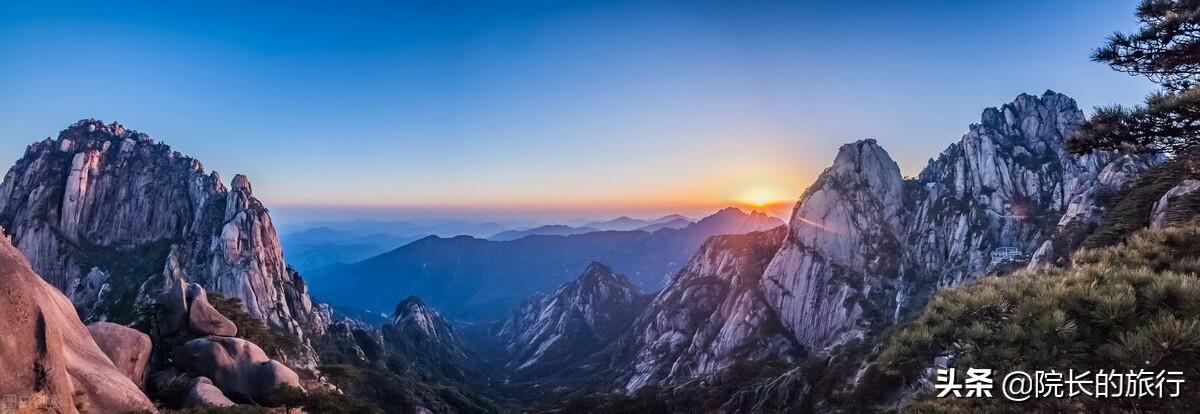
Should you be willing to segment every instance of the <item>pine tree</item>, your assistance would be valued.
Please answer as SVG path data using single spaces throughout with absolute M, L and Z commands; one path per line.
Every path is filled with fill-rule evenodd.
M 1143 0 L 1135 11 L 1140 24 L 1137 31 L 1129 34 L 1117 33 L 1109 37 L 1105 45 L 1095 50 L 1092 56 L 1093 61 L 1107 64 L 1114 70 L 1145 77 L 1161 86 L 1161 90 L 1148 97 L 1145 104 L 1130 108 L 1119 105 L 1098 108 L 1096 112 L 1068 142 L 1068 149 L 1077 153 L 1086 153 L 1095 149 L 1140 153 L 1191 153 L 1200 143 L 1200 74 L 1200 0 Z

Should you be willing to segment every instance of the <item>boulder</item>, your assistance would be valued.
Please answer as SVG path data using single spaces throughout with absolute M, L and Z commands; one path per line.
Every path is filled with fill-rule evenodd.
M 1198 189 L 1200 189 L 1200 180 L 1183 180 L 1164 194 L 1155 204 L 1151 216 L 1151 222 L 1149 227 L 1152 229 L 1159 229 L 1171 223 L 1171 213 L 1175 210 L 1180 210 L 1178 205 L 1183 197 L 1190 195 Z M 1174 214 L 1190 219 L 1194 212 L 1185 210 L 1182 214 Z
M 187 408 L 203 407 L 208 406 L 226 407 L 236 405 L 235 403 L 228 398 L 207 377 L 196 377 L 192 382 L 185 400 L 184 405 Z
M 192 340 L 181 345 L 175 352 L 175 363 L 180 370 L 195 375 L 207 377 L 231 399 L 245 401 L 261 401 L 269 397 L 280 386 L 286 384 L 303 389 L 298 375 L 293 371 L 279 362 L 271 360 L 260 347 L 251 342 L 238 338 L 212 336 Z
M 146 370 L 152 352 L 152 343 L 149 336 L 137 330 L 121 325 L 108 322 L 96 322 L 86 327 L 100 348 L 120 372 L 130 379 L 140 388 L 145 388 Z
M 187 288 L 188 314 L 188 325 L 190 329 L 201 334 L 231 337 L 236 335 L 237 327 L 234 323 L 215 309 L 207 300 L 207 294 L 203 287 L 197 284 L 189 284 Z
M 189 317 L 188 306 L 188 283 L 184 275 L 184 268 L 181 250 L 177 244 L 171 248 L 163 272 L 163 284 L 153 300 L 160 308 L 157 320 L 160 328 L 153 333 L 164 335 L 170 335 L 181 331 L 187 326 Z
M 81 410 L 100 413 L 137 412 L 156 412 L 155 407 L 135 383 L 113 364 L 89 333 L 67 297 L 34 273 L 24 256 L 12 246 L 7 238 L 0 237 L 0 316 L 0 330 L 4 335 L 0 343 L 0 396 L 21 400 L 20 407 L 4 407 L 18 412 L 46 412 L 75 413 Z

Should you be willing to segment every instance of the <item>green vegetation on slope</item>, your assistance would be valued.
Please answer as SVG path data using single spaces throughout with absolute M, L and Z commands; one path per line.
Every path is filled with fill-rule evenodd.
M 879 360 L 885 370 L 914 379 L 940 355 L 953 356 L 952 366 L 961 370 L 969 367 L 994 369 L 996 381 L 1009 371 L 1119 370 L 1182 371 L 1189 380 L 1200 374 L 1200 250 L 1200 225 L 1187 225 L 1137 233 L 1123 245 L 1077 252 L 1071 269 L 1048 268 L 1021 272 L 1005 277 L 988 277 L 969 285 L 940 292 L 926 306 L 918 318 L 890 337 Z M 1018 404 L 1002 399 L 935 399 L 927 395 L 908 408 L 915 412 L 1025 412 L 1032 410 L 1078 412 L 1107 410 L 1192 412 L 1200 403 L 1200 394 L 1185 386 L 1185 395 L 1177 399 L 1094 399 L 1082 395 L 1072 399 L 1040 399 Z
M 247 312 L 240 298 L 228 298 L 216 292 L 207 292 L 207 298 L 210 303 L 219 313 L 232 321 L 238 327 L 236 336 L 254 343 L 264 350 L 272 358 L 286 360 L 288 355 L 296 355 L 301 350 L 301 342 L 299 338 L 280 328 L 271 328 Z
M 1200 161 L 1196 154 L 1182 155 L 1181 156 L 1148 170 L 1141 176 L 1123 194 L 1109 194 L 1102 197 L 1099 203 L 1109 206 L 1101 222 L 1082 244 L 1084 248 L 1104 247 L 1119 244 L 1136 231 L 1148 226 L 1155 203 L 1161 199 L 1164 194 L 1184 180 L 1200 178 L 1196 171 L 1195 165 Z

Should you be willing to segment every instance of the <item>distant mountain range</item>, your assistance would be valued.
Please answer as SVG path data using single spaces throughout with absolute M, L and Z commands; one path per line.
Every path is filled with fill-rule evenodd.
M 511 230 L 498 233 L 487 238 L 488 240 L 499 241 L 505 241 L 516 240 L 527 236 L 538 235 L 552 235 L 565 236 L 595 232 L 601 230 L 591 227 L 575 227 L 564 225 L 559 225 L 546 225 L 524 230 Z
M 693 219 L 677 214 L 673 214 L 656 219 L 650 220 L 635 219 L 625 216 L 610 220 L 589 223 L 582 226 L 573 226 L 558 224 L 540 226 L 528 229 L 511 230 L 498 233 L 486 239 L 496 241 L 505 241 L 514 240 L 533 235 L 556 235 L 565 236 L 589 233 L 599 231 L 623 231 L 640 230 L 648 232 L 652 232 L 665 228 L 681 229 L 693 223 Z
M 463 235 L 477 237 L 482 233 L 499 228 L 512 228 L 487 236 L 486 240 L 499 241 L 510 241 L 533 235 L 550 235 L 567 236 L 602 231 L 619 231 L 640 230 L 652 232 L 665 228 L 683 228 L 693 223 L 693 219 L 677 214 L 672 214 L 656 219 L 648 220 L 636 219 L 624 216 L 611 220 L 594 222 L 583 226 L 552 224 L 533 227 L 523 226 L 516 228 L 518 222 L 476 222 L 464 220 L 445 220 L 414 222 L 359 220 L 332 222 L 307 223 L 303 230 L 294 231 L 280 236 L 288 264 L 300 271 L 306 272 L 337 264 L 348 264 L 367 259 L 420 239 L 428 235 L 447 237 Z M 414 231 L 428 231 L 428 233 L 408 233 Z
M 279 226 L 283 235 L 305 232 L 314 229 L 324 228 L 338 232 L 361 235 L 374 234 L 385 234 L 394 236 L 409 237 L 420 235 L 435 235 L 443 237 L 450 237 L 460 235 L 467 235 L 475 237 L 486 237 L 500 232 L 537 226 L 542 223 L 527 221 L 498 221 L 449 218 L 445 219 L 395 220 L 358 219 L 344 220 L 327 220 L 298 222 Z
M 381 233 L 364 234 L 350 231 L 338 230 L 329 227 L 322 226 L 280 236 L 286 262 L 301 272 L 306 272 L 339 263 L 351 263 L 366 259 L 388 251 L 424 237 L 425 235 L 403 236 Z
M 335 265 L 309 273 L 310 286 L 317 297 L 333 304 L 383 310 L 393 305 L 397 297 L 417 295 L 450 318 L 466 320 L 490 319 L 512 307 L 531 294 L 548 291 L 576 277 L 593 261 L 605 262 L 615 271 L 625 275 L 640 289 L 651 292 L 661 289 L 668 277 L 680 269 L 708 237 L 721 234 L 739 234 L 782 226 L 782 220 L 757 212 L 747 213 L 735 208 L 727 208 L 682 228 L 663 227 L 652 232 L 642 230 L 600 231 L 570 235 L 532 235 L 509 241 L 494 241 L 465 236 L 446 238 L 430 236 L 372 258 L 348 265 Z M 657 223 L 625 217 L 605 222 L 618 226 L 652 225 Z M 657 222 L 666 223 L 682 217 L 667 216 Z
M 678 229 L 686 227 L 694 222 L 691 219 L 680 216 L 671 218 L 668 220 L 659 220 L 638 228 L 638 230 L 653 232 L 666 228 Z
M 588 223 L 583 227 L 589 227 L 604 230 L 625 231 L 643 229 L 648 226 L 665 224 L 666 223 L 673 223 L 677 224 L 683 222 L 692 223 L 693 219 L 677 214 L 670 215 L 651 220 L 647 220 L 637 219 L 626 216 L 622 216 L 611 220 Z M 683 226 L 670 226 L 678 228 Z

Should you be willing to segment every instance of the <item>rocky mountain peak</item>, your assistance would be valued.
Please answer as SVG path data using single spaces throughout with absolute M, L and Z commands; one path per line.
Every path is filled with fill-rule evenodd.
M 144 140 L 149 138 L 145 134 L 141 134 L 136 131 L 126 129 L 123 125 L 118 122 L 114 122 L 110 124 L 106 124 L 102 121 L 95 119 L 84 119 L 76 122 L 59 133 L 59 141 L 66 140 L 99 139 L 111 140 L 115 140 L 127 138 L 133 138 L 137 140 Z
M 972 125 L 971 130 L 978 131 L 979 136 L 1004 137 L 1007 144 L 1022 145 L 1040 154 L 1049 150 L 1060 151 L 1067 136 L 1082 122 L 1084 114 L 1078 107 L 1074 99 L 1047 89 L 1040 97 L 1022 93 L 1011 102 L 998 108 L 988 108 L 983 111 L 980 124 Z M 987 134 L 991 130 L 998 134 Z
M 138 306 L 153 302 L 165 280 L 177 276 L 227 297 L 240 299 L 248 313 L 307 342 L 306 334 L 323 330 L 325 323 L 314 309 L 304 281 L 284 264 L 280 244 L 267 210 L 251 193 L 248 179 L 241 176 L 233 180 L 234 191 L 227 190 L 217 173 L 206 174 L 201 163 L 118 123 L 107 124 L 90 118 L 76 123 L 61 132 L 57 141 L 46 140 L 33 144 L 8 172 L 0 186 L 0 224 L 40 275 L 70 298 L 85 320 L 108 320 L 127 324 L 139 316 Z M 315 363 L 311 354 L 289 362 Z
M 770 229 L 785 224 L 781 220 L 758 211 L 752 211 L 748 213 L 737 207 L 726 207 L 692 224 L 698 228 L 722 229 L 718 231 L 713 231 L 714 234 L 739 234 Z
M 631 393 L 649 385 L 668 386 L 720 374 L 735 361 L 786 360 L 799 353 L 820 354 L 853 339 L 871 336 L 894 324 L 909 308 L 922 306 L 934 290 L 962 283 L 993 270 L 991 253 L 1002 246 L 1028 255 L 1042 245 L 1037 256 L 1045 257 L 1071 243 L 1050 240 L 1071 233 L 1068 229 L 1085 228 L 1097 218 L 1096 196 L 1118 189 L 1156 161 L 1101 153 L 1078 155 L 1063 152 L 1063 143 L 1083 117 L 1075 102 L 1067 96 L 1050 91 L 1039 96 L 1022 94 L 1008 104 L 985 110 L 979 122 L 927 166 L 917 179 L 904 180 L 896 163 L 874 139 L 861 140 L 841 146 L 832 163 L 801 196 L 785 229 L 711 238 L 657 297 L 617 345 L 610 361 L 624 369 L 616 384 Z M 803 386 L 791 381 L 782 381 L 790 394 Z
M 903 181 L 897 164 L 883 148 L 873 139 L 863 139 L 840 147 L 832 165 L 818 178 L 818 182 L 824 180 L 842 190 L 851 190 L 861 188 L 869 188 L 872 192 L 868 196 L 875 198 L 886 208 L 885 215 L 889 220 L 897 216 L 901 203 L 890 203 L 901 199 L 903 191 Z M 810 190 L 820 187 L 814 185 Z
M 747 214 L 739 208 L 735 207 L 726 207 L 719 210 L 710 216 L 709 217 L 737 216 L 743 216 Z
M 459 381 L 471 378 L 474 374 L 468 374 L 474 370 L 474 356 L 458 331 L 434 309 L 427 306 L 423 300 L 415 296 L 410 296 L 397 304 L 391 323 L 382 327 L 382 336 L 390 352 L 413 365 Z
M 793 212 L 783 244 L 764 272 L 761 287 L 768 303 L 777 310 L 785 325 L 804 346 L 818 349 L 837 344 L 861 335 L 868 328 L 890 319 L 884 316 L 893 296 L 892 281 L 899 277 L 900 265 L 901 214 L 904 203 L 903 181 L 898 166 L 874 140 L 867 139 L 844 145 L 839 149 L 832 166 L 824 171 L 802 197 Z
M 251 184 L 247 176 L 240 174 L 236 174 L 231 182 L 231 191 L 238 191 L 243 193 L 248 197 L 253 195 L 252 188 Z
M 911 296 L 913 303 L 921 303 L 935 286 L 954 285 L 986 273 L 991 267 L 991 252 L 999 247 L 1012 248 L 1026 256 L 1037 254 L 1044 258 L 1062 255 L 1073 242 L 1065 240 L 1058 244 L 1061 252 L 1049 252 L 1044 244 L 1076 223 L 1085 227 L 1098 219 L 1095 198 L 1100 193 L 1120 188 L 1125 181 L 1157 162 L 1145 157 L 1125 157 L 1101 151 L 1079 156 L 1064 151 L 1065 140 L 1074 132 L 1084 117 L 1074 99 L 1048 90 L 1040 96 L 1021 94 L 1010 103 L 983 111 L 980 124 L 972 124 L 961 140 L 949 146 L 920 173 L 913 187 L 911 219 L 907 234 L 908 258 L 919 274 L 934 275 L 935 280 L 906 283 L 905 290 L 925 291 Z
M 761 216 L 765 217 L 765 214 L 757 211 L 752 211 L 749 213 L 739 208 L 730 206 L 732 207 L 726 207 L 719 210 L 710 215 L 704 217 L 699 221 L 706 221 L 704 220 L 715 221 L 739 219 L 750 217 L 756 217 Z
M 431 338 L 448 337 L 454 336 L 452 327 L 437 312 L 430 308 L 419 298 L 415 296 L 409 296 L 397 305 L 392 318 L 392 325 L 403 331 L 410 332 L 419 332 Z
M 578 284 L 580 287 L 593 289 L 600 288 L 631 289 L 637 293 L 637 289 L 625 276 L 617 274 L 608 266 L 598 262 L 593 261 L 588 266 L 580 277 L 575 281 L 570 283 Z
M 401 319 L 406 318 L 414 314 L 423 314 L 431 311 L 420 297 L 410 295 L 406 298 L 397 304 L 393 314 L 393 323 L 397 323 Z
M 562 363 L 585 356 L 613 340 L 625 330 L 650 298 L 636 288 L 625 276 L 615 273 L 609 266 L 593 261 L 576 280 L 566 283 L 549 295 L 533 297 L 515 309 L 505 321 L 495 336 L 512 358 L 509 368 L 522 373 L 540 372 Z
M 149 135 L 127 128 L 118 122 L 106 124 L 102 121 L 94 119 L 85 119 L 76 122 L 60 132 L 55 140 L 48 139 L 35 143 L 29 147 L 28 151 L 42 149 L 68 153 L 91 149 L 101 151 L 106 151 L 115 144 L 122 152 L 131 152 L 136 145 L 156 145 Z M 182 159 L 187 163 L 195 163 L 200 171 L 202 168 L 198 162 L 171 150 L 166 145 L 158 144 L 170 157 Z

